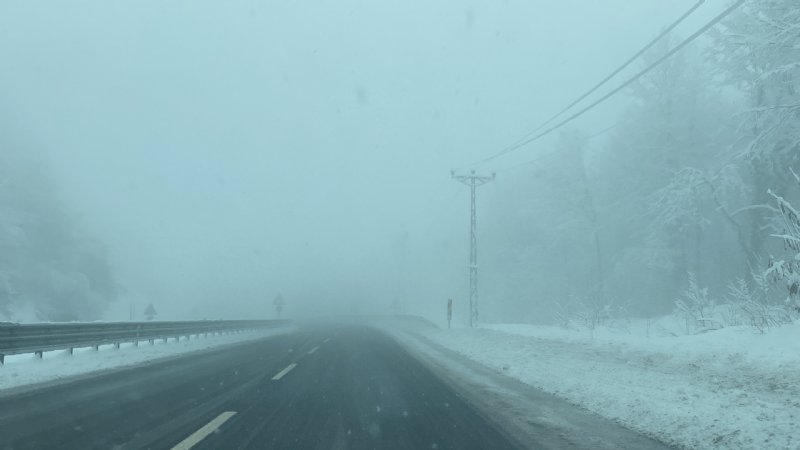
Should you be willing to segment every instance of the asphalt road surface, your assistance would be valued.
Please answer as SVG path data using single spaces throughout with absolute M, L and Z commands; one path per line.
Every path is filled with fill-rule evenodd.
M 357 326 L 331 325 L 302 328 L 295 332 L 34 390 L 0 397 L 0 449 L 369 449 L 512 449 L 521 447 L 482 412 L 476 410 L 445 382 L 381 331 Z
M 352 326 L 331 326 L 303 329 L 293 333 L 108 374 L 0 398 L 0 449 L 135 449 L 142 448 L 165 449 L 415 449 L 508 449 L 517 447 L 450 388 L 385 335 L 372 329 Z

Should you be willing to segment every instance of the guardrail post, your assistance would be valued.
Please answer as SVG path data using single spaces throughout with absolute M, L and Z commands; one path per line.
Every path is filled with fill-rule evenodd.
M 90 347 L 97 352 L 100 346 L 112 344 L 117 349 L 121 349 L 121 342 L 130 342 L 137 347 L 146 340 L 152 345 L 160 338 L 166 345 L 173 337 L 177 343 L 184 338 L 191 341 L 192 335 L 196 338 L 246 333 L 266 327 L 279 326 L 277 321 L 184 321 L 156 323 L 66 324 L 0 324 L 0 334 L 3 346 L 0 350 L 0 365 L 4 364 L 5 355 L 32 353 L 39 359 L 43 359 L 43 351 L 64 351 L 73 356 L 75 348 Z

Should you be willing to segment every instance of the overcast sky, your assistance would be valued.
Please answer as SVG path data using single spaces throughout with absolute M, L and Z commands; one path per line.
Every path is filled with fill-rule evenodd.
M 473 2 L 410 0 L 326 0 L 44 1 L 0 0 L 0 111 L 48 153 L 68 210 L 87 228 L 108 244 L 120 282 L 128 291 L 121 304 L 155 301 L 167 317 L 250 317 L 271 312 L 271 298 L 281 290 L 294 311 L 378 311 L 399 296 L 409 310 L 466 292 L 468 189 L 449 179 L 449 169 L 463 166 L 514 141 L 617 66 L 696 1 L 692 0 L 516 0 Z M 621 98 L 576 123 L 590 133 L 612 124 Z M 547 148 L 545 141 L 479 170 L 503 170 Z M 712 0 L 678 31 L 685 35 L 723 8 L 722 0 Z

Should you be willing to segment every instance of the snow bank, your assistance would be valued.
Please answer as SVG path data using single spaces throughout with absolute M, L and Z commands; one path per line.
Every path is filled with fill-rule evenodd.
M 485 365 L 668 443 L 690 448 L 765 449 L 800 448 L 800 324 L 788 325 L 759 334 L 746 327 L 729 328 L 692 336 L 680 336 L 672 330 L 680 326 L 675 319 L 666 318 L 659 321 L 631 322 L 626 329 L 599 328 L 592 331 L 572 331 L 554 327 L 523 325 L 488 325 L 479 329 L 453 329 L 417 328 L 412 331 Z
M 105 370 L 131 366 L 160 359 L 189 353 L 290 332 L 294 327 L 283 327 L 278 329 L 255 330 L 234 334 L 185 339 L 178 341 L 171 339 L 166 343 L 160 340 L 155 341 L 154 346 L 142 341 L 137 348 L 132 343 L 122 344 L 118 350 L 112 345 L 101 346 L 97 352 L 92 348 L 75 348 L 74 355 L 70 355 L 64 350 L 45 352 L 41 360 L 31 354 L 13 355 L 6 356 L 5 365 L 0 366 L 0 393 L 6 389 L 37 383 L 48 382 Z

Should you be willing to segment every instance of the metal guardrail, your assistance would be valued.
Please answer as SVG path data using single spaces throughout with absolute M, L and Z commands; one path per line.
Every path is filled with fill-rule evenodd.
M 155 340 L 184 337 L 278 327 L 290 323 L 284 320 L 220 320 L 216 321 L 126 322 L 92 323 L 4 324 L 0 324 L 0 364 L 4 363 L 5 355 L 34 353 L 40 358 L 45 351 L 65 349 L 71 354 L 74 348 L 89 347 L 97 348 L 101 345 L 112 344 L 118 346 L 122 343 L 148 341 L 152 344 Z

